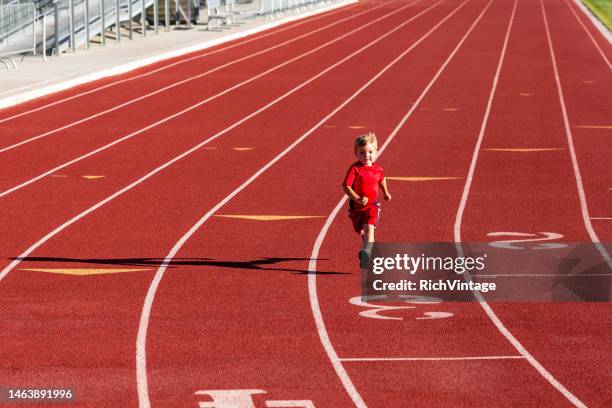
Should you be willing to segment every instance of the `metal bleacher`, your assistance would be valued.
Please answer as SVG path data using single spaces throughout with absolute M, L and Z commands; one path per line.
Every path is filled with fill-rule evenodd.
M 23 0 L 1 0 L 0 9 L 0 58 L 10 59 L 13 65 L 17 66 L 10 56 L 30 52 L 44 54 L 59 53 L 70 49 L 74 50 L 83 46 L 88 47 L 92 39 L 99 37 L 101 42 L 105 42 L 108 35 L 120 41 L 122 37 L 117 35 L 117 27 L 125 27 L 127 37 L 131 37 L 137 27 L 141 35 L 147 34 L 143 27 L 142 11 L 157 5 L 155 0 L 40 0 L 27 2 Z M 101 36 L 103 30 L 105 35 Z
M 92 41 L 103 45 L 109 40 L 119 42 L 123 39 L 130 39 L 135 35 L 146 36 L 148 26 L 157 33 L 159 19 L 168 31 L 170 23 L 191 25 L 198 22 L 200 6 L 207 5 L 206 22 L 209 30 L 213 26 L 230 29 L 243 23 L 235 20 L 264 15 L 271 17 L 282 16 L 284 12 L 298 12 L 317 3 L 324 5 L 328 0 L 153 0 L 0 0 L 0 64 L 4 64 L 8 69 L 17 67 L 16 57 L 28 54 L 42 55 L 46 59 L 48 55 L 58 55 L 66 51 L 75 51 L 80 48 L 89 48 Z M 248 3 L 256 7 L 249 10 L 243 7 L 239 10 L 235 7 L 236 3 Z
M 31 3 L 23 3 L 18 0 L 6 1 L 3 0 L 0 6 L 0 62 L 8 67 L 16 66 L 14 61 L 9 56 L 14 52 L 34 52 L 36 46 L 34 37 L 36 16 L 35 4 Z

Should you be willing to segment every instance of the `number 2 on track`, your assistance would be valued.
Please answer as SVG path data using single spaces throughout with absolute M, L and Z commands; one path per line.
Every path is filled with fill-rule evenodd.
M 378 314 L 380 312 L 395 311 L 405 309 L 416 309 L 416 306 L 389 306 L 371 303 L 363 301 L 360 296 L 349 298 L 349 303 L 359 307 L 368 308 L 368 310 L 361 311 L 359 315 L 367 318 L 389 320 L 403 320 L 403 318 L 386 316 Z M 422 317 L 417 317 L 416 320 L 421 320 L 445 318 L 453 316 L 453 313 L 443 312 L 424 312 Z M 411 296 L 409 300 L 405 300 L 405 303 L 418 304 L 435 303 L 439 303 L 439 299 L 430 298 L 424 299 Z M 386 296 L 384 295 L 371 296 L 371 300 L 382 299 Z
M 489 242 L 489 245 L 495 247 L 507 249 L 555 249 L 567 247 L 566 244 L 555 242 L 546 242 L 560 239 L 564 237 L 562 234 L 551 232 L 525 233 L 520 232 L 491 232 L 486 235 L 490 237 L 501 237 L 505 236 L 510 237 L 525 237 L 521 239 L 508 239 Z

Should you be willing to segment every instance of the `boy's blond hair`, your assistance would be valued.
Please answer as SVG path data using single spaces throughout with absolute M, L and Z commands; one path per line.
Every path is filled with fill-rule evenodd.
M 373 144 L 377 149 L 377 138 L 374 132 L 369 132 L 366 134 L 360 135 L 355 139 L 354 146 L 355 152 L 357 151 L 359 147 L 362 147 L 367 145 L 368 144 Z

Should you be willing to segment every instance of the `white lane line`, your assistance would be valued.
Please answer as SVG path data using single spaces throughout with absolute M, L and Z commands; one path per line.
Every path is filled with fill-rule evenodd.
M 120 84 L 128 82 L 151 75 L 187 62 L 202 58 L 250 43 L 258 40 L 299 26 L 314 21 L 357 7 L 357 3 L 343 8 L 334 10 L 328 13 L 323 14 L 287 27 L 281 28 L 268 33 L 208 52 L 180 60 L 142 74 L 121 80 L 109 83 L 99 87 L 80 93 L 71 96 L 6 118 L 0 119 L 1 123 L 60 104 L 71 100 L 103 90 Z M 48 81 L 42 81 L 39 85 Z
M 494 96 L 497 86 L 506 51 L 509 38 L 514 19 L 517 3 L 515 0 L 513 12 L 508 27 L 504 43 L 484 116 L 473 155 L 457 214 L 454 227 L 454 238 L 456 243 L 458 255 L 463 257 L 463 250 L 461 246 L 461 225 L 466 204 L 473 178 L 475 169 L 489 117 Z M 534 358 L 504 325 L 489 305 L 478 291 L 474 291 L 474 296 L 492 322 L 499 331 L 531 365 L 535 368 L 537 372 L 572 403 L 580 408 L 586 406 L 567 389 L 549 372 L 544 367 L 538 360 Z M 470 275 L 467 271 L 463 276 L 467 282 L 473 281 Z
M 327 331 L 318 299 L 316 281 L 317 261 L 320 249 L 328 231 L 336 216 L 345 205 L 347 198 L 346 196 L 340 200 L 327 219 L 316 240 L 310 258 L 308 274 L 308 287 L 311 310 L 320 340 L 325 351 L 337 375 L 349 396 L 357 408 L 368 408 L 356 388 L 337 354 Z
M 217 94 L 207 98 L 185 109 L 154 123 L 129 134 L 110 143 L 45 172 L 18 185 L 0 193 L 0 198 L 12 193 L 64 168 L 90 157 L 137 135 L 169 121 L 177 117 L 195 109 L 236 89 L 302 58 L 336 42 L 381 20 L 406 8 L 410 7 L 414 3 L 409 3 L 401 8 L 361 26 L 316 48 L 282 63 L 259 74 L 229 88 Z M 324 74 L 365 49 L 373 45 L 388 35 L 402 27 L 439 4 L 438 2 L 424 11 L 411 18 L 379 38 L 363 47 L 357 51 L 318 74 L 282 96 L 285 97 L 306 84 Z
M 154 91 L 129 100 L 120 104 L 57 128 L 29 138 L 8 146 L 0 148 L 0 153 L 2 153 L 62 131 L 89 121 L 138 102 L 197 79 L 200 79 L 216 72 L 244 61 L 261 55 L 322 31 L 346 21 L 371 12 L 386 5 L 384 4 L 378 6 L 340 20 L 286 41 L 223 64 L 204 72 L 170 84 Z M 403 9 L 398 9 L 397 11 L 388 14 L 382 17 L 387 17 Z M 354 32 L 364 29 L 362 26 Z M 332 44 L 323 44 L 327 46 Z M 4 122 L 0 119 L 0 123 Z M 245 82 L 242 85 L 249 83 Z
M 205 145 L 237 127 L 286 98 L 355 56 L 374 45 L 435 7 L 445 0 L 441 0 L 397 26 L 391 30 L 340 60 L 276 99 L 248 115 L 226 128 L 153 170 L 142 177 L 69 220 L 46 235 L 22 253 L 0 272 L 0 281 L 17 265 L 32 252 L 63 230 L 117 197 L 128 191 L 185 157 L 198 150 Z M 414 48 L 424 37 L 411 46 L 410 50 Z
M 601 34 L 609 43 L 612 43 L 612 32 L 599 20 L 583 2 L 582 0 L 574 0 L 574 2 L 578 8 L 582 10 L 582 11 L 585 16 Z
M 341 110 L 427 37 L 466 4 L 468 0 L 466 0 L 461 4 L 433 28 L 380 71 L 358 90 L 341 104 L 266 165 L 260 169 L 246 181 L 205 214 L 174 246 L 165 258 L 154 277 L 146 296 L 142 311 L 136 343 L 136 371 L 139 406 L 143 408 L 150 408 L 146 358 L 146 340 L 153 302 L 158 288 L 168 266 L 180 249 L 199 229 L 210 217 L 269 168 Z M 342 382 L 353 401 L 359 408 L 366 406 L 356 389 L 346 374 L 339 373 Z M 425 12 L 440 3 L 440 1 L 424 11 Z M 332 358 L 332 363 L 338 372 L 336 364 Z
M 462 357 L 417 357 L 395 358 L 370 357 L 362 358 L 341 358 L 340 361 L 349 362 L 391 362 L 414 361 L 460 361 L 483 360 L 495 360 L 518 359 L 525 359 L 525 356 L 484 356 Z
M 266 406 L 269 408 L 291 408 L 289 407 L 296 408 L 316 408 L 311 400 L 287 400 L 285 401 L 273 400 L 266 401 Z
M 574 9 L 571 5 L 568 0 L 564 0 L 572 12 L 579 23 L 590 38 L 592 42 L 607 65 L 610 70 L 612 70 L 612 65 L 588 29 L 584 24 Z
M 584 225 L 590 238 L 611 270 L 612 270 L 612 259 L 600 240 L 593 228 L 591 223 L 586 196 L 574 146 L 573 136 L 565 103 L 563 91 L 557 66 L 555 53 L 549 28 L 548 21 L 544 5 L 542 0 L 540 0 L 541 7 L 549 48 L 558 94 L 569 149 L 572 163 L 581 210 Z
M 353 383 L 337 354 L 328 334 L 318 300 L 317 287 L 316 279 L 317 261 L 321 247 L 329 229 L 340 210 L 345 207 L 347 197 L 343 196 L 330 214 L 320 232 L 313 246 L 309 263 L 308 284 L 309 296 L 313 318 L 315 322 L 321 343 L 346 391 L 353 401 L 356 407 L 361 408 L 367 407 Z M 421 102 L 465 41 L 490 6 L 493 0 L 491 0 L 486 6 L 440 68 L 408 112 L 400 121 L 389 136 L 379 151 L 379 157 L 413 113 L 419 106 Z M 460 5 L 461 8 L 465 3 Z
M 112 200 L 136 186 L 174 163 L 190 154 L 209 142 L 236 127 L 290 95 L 346 61 L 389 36 L 414 20 L 430 11 L 444 0 L 441 0 L 354 52 L 275 100 L 225 129 L 191 149 L 178 156 L 103 200 L 53 230 L 21 254 L 0 272 L 0 281 L 25 258 L 44 243 L 68 227 Z M 140 406 L 150 407 L 150 402 L 148 398 L 148 387 L 146 379 L 146 361 L 145 346 L 149 317 L 153 299 L 162 276 L 169 262 L 164 261 L 154 278 L 146 298 L 137 339 L 137 379 Z M 431 30 L 415 43 L 399 57 L 387 66 L 334 111 L 322 120 L 308 132 L 303 135 L 272 161 L 262 168 L 241 186 L 203 217 L 200 225 L 196 224 L 188 234 L 193 234 L 205 220 L 255 179 L 311 133 L 347 104 L 398 61 L 400 57 L 406 54 L 431 34 Z M 449 15 L 449 17 L 465 4 L 465 2 Z M 171 253 L 166 259 L 172 259 L 175 253 Z M 182 246 L 184 242 L 179 242 L 176 251 Z

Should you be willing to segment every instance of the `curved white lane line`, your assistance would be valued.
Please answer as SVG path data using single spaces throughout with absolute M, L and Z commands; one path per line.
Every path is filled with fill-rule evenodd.
M 499 62 L 489 97 L 484 117 L 481 126 L 469 169 L 457 214 L 454 227 L 454 237 L 457 247 L 458 255 L 463 257 L 463 251 L 461 245 L 461 225 L 479 154 L 491 109 L 494 96 L 506 51 L 509 38 L 514 19 L 517 2 L 515 1 L 513 12 L 508 27 Z M 505 326 L 489 305 L 478 291 L 474 291 L 474 296 L 497 329 L 536 370 L 540 375 L 573 404 L 578 407 L 587 407 L 549 372 L 544 367 L 536 358 L 532 356 L 518 340 Z M 469 282 L 473 280 L 471 276 L 467 271 L 463 278 Z
M 344 195 L 328 217 L 316 240 L 311 253 L 309 267 L 308 282 L 309 296 L 311 304 L 311 308 L 321 342 L 337 374 L 349 395 L 352 399 L 355 406 L 362 408 L 367 407 L 351 380 L 335 350 L 327 332 L 318 299 L 316 281 L 317 261 L 321 247 L 331 225 L 339 212 L 345 205 L 348 198 Z M 383 153 L 386 148 L 420 104 L 431 88 L 435 83 L 483 16 L 491 4 L 491 0 L 486 6 L 448 57 L 408 112 L 400 121 L 396 126 L 379 151 L 379 157 Z
M 582 21 L 574 9 L 569 2 L 569 0 L 565 0 L 566 3 L 574 15 L 577 20 L 580 24 L 589 37 L 607 65 L 610 70 L 612 70 L 612 65 L 597 42 L 588 29 Z
M 22 253 L 0 272 L 0 282 L 4 279 L 8 273 L 26 257 L 36 249 L 63 230 L 117 197 L 130 190 L 176 162 L 191 154 L 210 142 L 239 126 L 245 122 L 291 95 L 350 59 L 360 53 L 374 45 L 420 16 L 426 13 L 435 7 L 444 0 L 439 0 L 438 2 L 392 29 L 385 34 L 367 44 L 356 51 L 340 60 L 276 99 L 255 111 L 197 145 L 153 170 L 137 180 L 69 220 L 46 235 Z
M 158 269 L 145 298 L 136 343 L 136 371 L 139 406 L 143 408 L 150 408 L 146 358 L 146 340 L 152 307 L 157 290 L 168 266 L 174 257 L 182 247 L 199 229 L 211 216 L 274 164 L 342 109 L 407 54 L 417 46 L 441 25 L 464 6 L 470 0 L 465 0 L 433 28 L 424 35 L 373 77 L 357 91 L 293 143 L 210 210 L 175 244 Z M 350 397 L 358 407 L 367 407 L 363 401 L 343 368 L 332 346 L 331 350 L 325 349 L 329 353 L 333 353 L 332 363 Z M 460 43 L 461 44 L 492 2 L 491 0 Z M 428 11 L 443 1 L 439 1 L 411 19 L 414 19 Z M 441 69 L 427 88 L 425 92 L 430 88 L 441 73 Z M 443 66 L 447 64 L 458 49 L 458 45 Z M 423 93 L 411 110 L 413 111 L 424 96 Z M 406 116 L 395 132 L 401 127 L 407 118 Z M 381 153 L 390 141 L 389 139 L 382 148 Z M 315 316 L 318 309 L 312 306 Z M 313 261 L 311 256 L 309 271 Z M 386 35 L 376 40 L 378 41 L 386 37 Z M 328 218 L 326 225 L 332 221 Z M 309 282 L 312 274 L 309 272 Z M 407 20 L 402 26 L 411 21 Z M 319 320 L 316 325 L 319 329 Z M 342 204 L 342 199 L 337 207 Z M 316 298 L 314 302 L 318 305 Z
M 601 244 L 600 240 L 592 226 L 582 179 L 578 163 L 573 140 L 573 136 L 566 107 L 560 78 L 556 62 L 556 58 L 551 37 L 545 8 L 542 0 L 540 0 L 543 17 L 545 25 L 550 54 L 558 93 L 559 101 L 562 113 L 564 125 L 573 169 L 575 177 L 583 221 L 588 234 L 591 240 L 595 245 L 610 269 L 612 269 L 612 260 L 605 247 Z
M 322 244 L 330 227 L 340 210 L 345 207 L 348 198 L 344 196 L 332 211 L 327 219 L 316 240 L 310 257 L 308 277 L 308 287 L 311 309 L 319 337 L 323 347 L 337 375 L 355 406 L 359 408 L 366 408 L 367 406 L 360 395 L 343 365 L 342 361 L 337 354 L 328 334 L 318 300 L 316 281 L 317 261 Z
M 49 170 L 16 186 L 2 192 L 0 192 L 0 198 L 12 193 L 73 164 L 104 151 L 111 147 L 184 114 L 202 106 L 218 98 L 285 66 L 316 52 L 324 48 L 372 25 L 411 6 L 421 0 L 416 0 L 390 13 L 386 14 L 340 36 L 330 41 L 271 68 L 259 74 L 237 84 L 184 109 L 176 113 L 127 135 L 110 143 Z M 342 60 L 342 62 L 356 54 L 354 53 Z M 366 48 L 376 43 L 374 42 L 367 44 Z M 340 62 L 331 67 L 339 66 Z M 361 52 L 364 48 L 357 52 Z M 333 69 L 329 67 L 327 70 Z M 413 18 L 406 21 L 411 21 Z
M 392 29 L 385 34 L 369 43 L 321 72 L 285 94 L 186 152 L 176 157 L 88 209 L 50 232 L 21 254 L 10 264 L 0 272 L 0 281 L 26 257 L 36 249 L 63 230 L 117 197 L 133 188 L 162 170 L 195 151 L 204 145 L 241 124 L 285 98 L 336 67 L 397 31 L 412 21 L 425 14 L 442 2 L 441 0 Z M 145 344 L 150 310 L 155 292 L 170 258 L 167 257 L 168 262 L 164 262 L 158 270 L 147 295 L 143 309 L 143 314 L 137 338 L 137 375 L 139 398 L 139 404 L 146 407 L 150 406 L 148 395 L 148 388 L 146 380 L 146 363 Z M 213 209 L 215 211 L 229 200 L 299 143 L 329 118 L 341 109 L 399 60 L 399 57 L 382 70 L 351 97 L 313 128 L 290 146 L 273 161 L 261 169 L 244 184 Z M 418 45 L 429 33 L 407 49 L 404 55 Z M 202 223 L 213 213 L 209 212 L 203 219 Z M 191 235 L 200 225 L 194 225 Z
M 212 51 L 186 58 L 142 74 L 114 82 L 80 93 L 59 100 L 6 118 L 0 119 L 0 124 L 10 120 L 51 107 L 65 102 L 109 88 L 113 86 L 128 82 L 154 74 L 175 66 L 197 59 L 228 50 L 276 34 L 299 26 L 358 6 L 354 4 L 343 8 L 337 9 L 301 22 L 256 37 Z M 38 85 L 49 81 L 44 81 L 36 85 Z
M 286 41 L 253 53 L 218 66 L 207 71 L 170 84 L 154 91 L 129 100 L 125 102 L 94 114 L 78 120 L 57 128 L 29 138 L 5 147 L 0 148 L 0 154 L 26 144 L 43 138 L 81 124 L 148 98 L 197 79 L 200 79 L 223 69 L 274 50 L 327 29 L 336 25 L 373 11 L 386 5 L 384 3 L 375 7 L 347 17 Z M 151 73 L 145 74 L 150 75 Z

